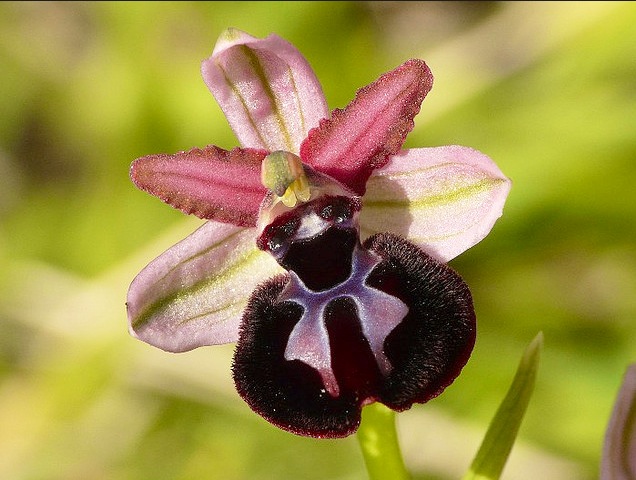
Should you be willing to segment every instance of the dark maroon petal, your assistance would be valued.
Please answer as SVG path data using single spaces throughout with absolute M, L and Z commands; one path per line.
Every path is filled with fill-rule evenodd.
M 423 403 L 438 395 L 452 383 L 468 360 L 474 346 L 476 331 L 476 322 L 471 295 L 468 286 L 454 270 L 425 253 L 416 246 L 399 236 L 382 232 L 367 239 L 363 245 L 381 256 L 383 260 L 370 275 L 367 284 L 399 298 L 409 307 L 409 312 L 403 320 L 389 335 L 385 343 L 385 352 L 393 366 L 393 370 L 383 384 L 378 394 L 378 400 L 397 411 L 408 409 L 414 403 Z
M 203 149 L 196 148 L 186 152 L 150 155 L 137 159 L 131 166 L 130 176 L 137 187 L 157 197 L 174 207 L 188 214 L 193 214 L 201 218 L 242 226 L 251 227 L 256 225 L 260 205 L 266 193 L 266 189 L 261 183 L 261 163 L 268 152 L 264 150 L 235 148 L 229 152 L 215 146 L 208 146 Z
M 253 410 L 278 427 L 296 434 L 315 437 L 333 438 L 347 436 L 356 430 L 360 421 L 359 398 L 354 390 L 344 391 L 335 399 L 327 392 L 318 372 L 308 365 L 298 360 L 286 361 L 284 355 L 291 331 L 302 315 L 302 308 L 294 302 L 278 302 L 277 299 L 290 278 L 283 275 L 266 282 L 254 292 L 245 311 L 233 363 L 233 375 L 238 392 Z M 353 340 L 360 342 L 362 337 L 358 334 Z
M 378 401 L 398 411 L 407 409 L 414 403 L 423 403 L 441 393 L 458 375 L 470 356 L 475 341 L 475 318 L 470 291 L 458 274 L 403 238 L 392 234 L 378 234 L 365 241 L 364 249 L 358 246 L 352 254 L 351 277 L 319 293 L 306 288 L 295 272 L 270 280 L 256 290 L 250 299 L 242 323 L 233 366 L 234 379 L 239 392 L 252 409 L 277 426 L 297 434 L 318 437 L 341 437 L 353 433 L 359 425 L 361 409 L 367 402 Z M 311 309 L 325 308 L 321 316 Z M 320 263 L 320 256 L 314 256 L 314 262 Z
M 343 109 L 334 110 L 330 118 L 321 120 L 319 126 L 311 130 L 307 138 L 301 145 L 300 155 L 303 161 L 315 169 L 332 177 L 349 187 L 358 195 L 364 195 L 366 182 L 373 170 L 386 164 L 390 155 L 397 153 L 414 125 L 413 119 L 419 112 L 422 101 L 432 87 L 433 77 L 427 65 L 421 60 L 413 59 L 383 75 L 373 83 L 359 90 L 354 100 Z

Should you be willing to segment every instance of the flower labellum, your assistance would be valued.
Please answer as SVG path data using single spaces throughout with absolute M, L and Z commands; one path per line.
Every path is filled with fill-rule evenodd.
M 362 406 L 378 401 L 399 412 L 439 395 L 459 374 L 474 347 L 476 324 L 471 294 L 465 282 L 446 262 L 485 237 L 502 211 L 511 183 L 486 155 L 466 147 L 452 146 L 402 150 L 402 146 L 434 77 L 423 60 L 410 60 L 360 90 L 349 106 L 329 112 L 319 83 L 305 59 L 293 46 L 274 34 L 262 40 L 231 28 L 221 36 L 211 57 L 202 63 L 203 76 L 242 145 L 229 152 L 214 146 L 168 155 L 151 155 L 137 159 L 131 167 L 131 179 L 139 187 L 187 213 L 193 213 L 208 221 L 201 228 L 150 263 L 132 282 L 128 296 L 129 330 L 133 336 L 167 351 L 181 352 L 205 345 L 236 342 L 232 371 L 237 391 L 253 410 L 280 428 L 300 435 L 327 438 L 347 436 L 358 429 Z

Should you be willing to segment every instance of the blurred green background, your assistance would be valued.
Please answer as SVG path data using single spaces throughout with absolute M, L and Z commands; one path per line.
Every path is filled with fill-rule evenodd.
M 161 352 L 128 336 L 124 303 L 129 282 L 146 263 L 200 224 L 134 188 L 127 175 L 131 161 L 145 154 L 183 150 L 213 143 L 229 149 L 237 143 L 199 73 L 200 61 L 210 55 L 218 35 L 230 25 L 260 37 L 275 32 L 295 44 L 315 68 L 331 108 L 344 106 L 359 88 L 411 57 L 425 58 L 435 76 L 435 86 L 425 101 L 406 146 L 467 145 L 488 153 L 514 182 L 503 216 L 485 240 L 451 262 L 472 287 L 480 328 L 474 354 L 458 380 L 439 398 L 399 415 L 399 430 L 407 464 L 417 479 L 457 479 L 465 471 L 497 406 L 507 390 L 524 347 L 541 330 L 546 337 L 536 390 L 503 479 L 597 479 L 604 430 L 624 371 L 636 356 L 636 3 L 625 2 L 1 2 L 0 7 L 0 449 L 0 478 L 9 480 L 294 479 L 360 480 L 367 477 L 355 437 L 339 440 L 310 440 L 279 431 L 251 412 L 234 391 L 230 375 L 232 346 L 210 347 L 179 355 Z

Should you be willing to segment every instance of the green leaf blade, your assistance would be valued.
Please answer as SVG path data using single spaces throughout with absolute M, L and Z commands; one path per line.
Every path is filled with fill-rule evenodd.
M 522 358 L 512 383 L 504 399 L 500 405 L 488 429 L 477 454 L 463 480 L 495 480 L 499 479 L 513 446 L 535 385 L 541 349 L 543 344 L 543 334 L 540 332 L 527 347 Z

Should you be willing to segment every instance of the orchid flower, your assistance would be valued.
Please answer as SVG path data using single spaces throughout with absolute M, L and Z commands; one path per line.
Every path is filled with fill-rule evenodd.
M 412 58 L 362 89 L 345 108 L 329 111 L 320 83 L 305 58 L 294 46 L 274 34 L 261 40 L 233 28 L 221 34 L 211 56 L 202 62 L 202 77 L 223 111 L 241 145 L 229 151 L 213 146 L 170 154 L 147 155 L 133 162 L 130 174 L 136 186 L 176 208 L 207 220 L 199 229 L 151 262 L 132 282 L 126 301 L 131 335 L 168 352 L 184 352 L 201 346 L 237 342 L 231 370 L 238 393 L 254 411 L 276 426 L 296 434 L 324 438 L 343 437 L 357 431 L 363 406 L 377 401 L 398 412 L 427 401 L 441 393 L 459 375 L 474 346 L 476 326 L 471 293 L 462 278 L 445 263 L 484 238 L 500 215 L 511 184 L 489 157 L 473 149 L 460 146 L 401 149 L 434 79 L 425 61 Z

